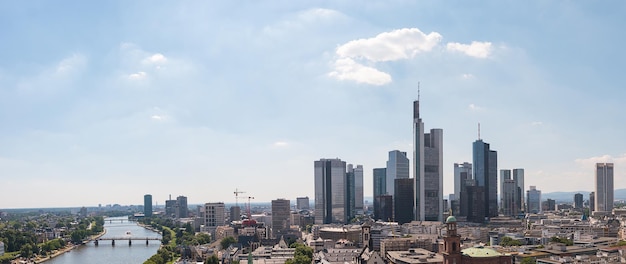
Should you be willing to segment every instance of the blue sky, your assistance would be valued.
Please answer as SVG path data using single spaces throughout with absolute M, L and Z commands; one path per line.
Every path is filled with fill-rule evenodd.
M 412 151 L 412 101 L 416 99 L 418 81 L 421 88 L 421 114 L 426 127 L 444 129 L 444 194 L 453 192 L 452 163 L 471 161 L 471 144 L 477 137 L 477 123 L 481 123 L 481 138 L 499 153 L 499 169 L 526 168 L 526 185 L 536 185 L 542 192 L 593 190 L 594 162 L 608 161 L 616 163 L 615 188 L 626 188 L 626 119 L 624 115 L 624 90 L 626 3 L 617 0 L 599 3 L 567 1 L 483 1 L 479 4 L 458 1 L 120 1 L 94 2 L 86 1 L 2 1 L 0 9 L 0 208 L 141 204 L 144 193 L 150 193 L 160 205 L 169 196 L 187 195 L 190 203 L 233 201 L 235 187 L 260 201 L 313 195 L 313 160 L 338 157 L 350 163 L 365 165 L 365 196 L 372 195 L 372 168 L 384 167 L 388 150 Z

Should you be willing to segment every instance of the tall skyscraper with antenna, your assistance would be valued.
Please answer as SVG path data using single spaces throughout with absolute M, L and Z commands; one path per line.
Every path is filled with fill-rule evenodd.
M 443 221 L 443 138 L 443 129 L 431 129 L 429 133 L 424 133 L 424 124 L 420 116 L 419 109 L 419 83 L 418 85 L 418 98 L 413 104 L 413 133 L 414 147 L 413 151 L 414 177 L 414 194 L 415 198 L 414 207 L 414 212 L 415 220 L 422 221 Z
M 497 191 L 498 187 L 497 178 L 497 152 L 490 149 L 490 144 L 483 141 L 480 137 L 480 123 L 478 128 L 478 139 L 473 144 L 473 162 L 474 176 L 477 186 L 484 188 L 484 207 L 485 217 L 493 217 L 498 216 L 498 208 Z

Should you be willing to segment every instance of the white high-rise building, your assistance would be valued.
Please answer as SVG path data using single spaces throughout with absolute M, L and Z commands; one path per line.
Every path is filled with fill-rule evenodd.
M 596 166 L 595 193 L 595 211 L 602 212 L 611 212 L 613 208 L 614 198 L 614 163 L 597 163 Z
M 394 183 L 395 179 L 409 178 L 409 160 L 406 152 L 402 152 L 398 150 L 394 150 L 389 152 L 388 156 L 388 160 L 386 164 L 386 193 L 393 196 L 395 188 Z
M 219 226 L 225 225 L 225 205 L 221 201 L 216 203 L 205 203 L 204 208 L 204 214 L 203 218 L 204 225 L 208 232 L 212 233 L 212 237 L 215 237 L 215 229 Z
M 413 105 L 414 115 L 413 124 L 414 154 L 414 187 L 415 193 L 414 212 L 415 220 L 422 221 L 443 221 L 443 212 L 444 208 L 443 201 L 443 129 L 431 129 L 429 133 L 424 133 L 424 125 L 419 114 L 419 100 L 415 100 Z
M 348 220 L 348 206 L 346 194 L 346 162 L 336 159 L 322 159 L 314 162 L 315 208 L 315 224 L 346 223 Z

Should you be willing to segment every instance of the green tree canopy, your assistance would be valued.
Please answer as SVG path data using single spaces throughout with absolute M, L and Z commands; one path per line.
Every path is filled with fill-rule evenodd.
M 232 244 L 236 243 L 236 241 L 234 237 L 230 236 L 221 240 L 220 244 L 222 247 L 222 249 L 226 249 L 227 248 Z

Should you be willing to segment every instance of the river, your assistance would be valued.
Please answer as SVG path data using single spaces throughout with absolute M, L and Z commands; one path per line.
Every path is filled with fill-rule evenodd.
M 132 246 L 128 246 L 128 240 L 115 241 L 115 246 L 113 246 L 110 240 L 102 240 L 97 247 L 93 241 L 76 248 L 71 251 L 45 262 L 45 264 L 141 264 L 157 252 L 161 243 L 159 240 L 150 240 L 147 246 L 145 240 L 132 240 Z M 159 234 L 139 226 L 134 222 L 127 221 L 127 217 L 116 217 L 114 218 L 106 218 L 104 227 L 107 233 L 101 238 L 114 237 L 126 237 L 130 236 L 135 237 L 160 237 Z M 124 222 L 119 222 L 120 219 L 124 219 Z M 112 219 L 113 222 L 107 221 Z M 130 231 L 130 235 L 126 234 Z

